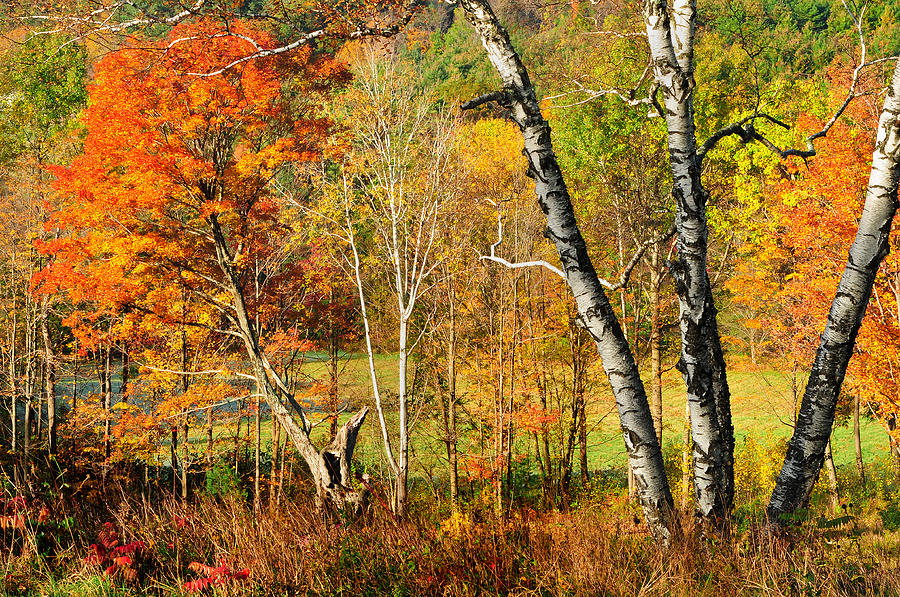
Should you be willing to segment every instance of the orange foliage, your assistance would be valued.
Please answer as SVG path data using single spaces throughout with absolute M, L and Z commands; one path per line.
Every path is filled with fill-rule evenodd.
M 785 169 L 794 173 L 789 179 L 773 182 L 776 197 L 767 207 L 768 221 L 766 231 L 744 247 L 743 256 L 729 285 L 737 302 L 751 307 L 758 316 L 744 321 L 745 325 L 768 330 L 777 350 L 794 366 L 806 366 L 812 359 L 852 243 L 864 202 L 873 148 L 875 116 L 865 105 L 857 105 L 848 113 L 848 119 L 837 123 L 826 138 L 819 140 L 819 155 L 805 167 Z M 900 371 L 900 257 L 900 234 L 891 235 L 891 253 L 883 262 L 848 371 L 848 387 L 887 420 L 895 418 L 900 408 L 900 387 L 897 376 Z M 808 131 L 820 130 L 822 122 L 808 116 L 802 116 L 797 125 Z

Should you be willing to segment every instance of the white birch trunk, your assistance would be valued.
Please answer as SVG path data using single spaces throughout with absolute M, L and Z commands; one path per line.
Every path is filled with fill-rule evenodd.
M 670 536 L 667 526 L 673 504 L 646 394 L 634 358 L 610 303 L 602 288 L 576 221 L 570 197 L 552 146 L 550 128 L 544 118 L 526 70 L 503 28 L 485 0 L 462 0 L 461 4 L 480 38 L 491 62 L 503 81 L 504 91 L 498 100 L 508 107 L 511 115 L 522 131 L 530 175 L 534 178 L 538 201 L 547 218 L 546 237 L 554 243 L 568 284 L 574 296 L 582 322 L 594 340 L 614 393 L 630 464 L 637 479 L 639 497 L 648 523 L 655 536 L 664 541 Z
M 733 497 L 733 446 L 728 389 L 707 268 L 708 230 L 706 219 L 707 192 L 701 184 L 695 129 L 693 102 L 693 48 L 696 8 L 693 0 L 673 0 L 670 19 L 666 0 L 645 0 L 643 10 L 653 74 L 662 94 L 675 201 L 678 259 L 670 266 L 679 300 L 682 351 L 678 367 L 686 383 L 693 442 L 693 473 L 697 515 L 704 520 L 725 519 L 731 509 Z
M 801 404 L 793 435 L 789 444 L 784 463 L 767 509 L 769 524 L 780 524 L 782 514 L 791 513 L 806 505 L 824 460 L 826 448 L 832 430 L 839 393 L 868 302 L 871 295 L 878 267 L 889 251 L 889 236 L 897 205 L 898 176 L 900 172 L 900 62 L 897 63 L 880 118 L 869 182 L 863 211 L 855 239 L 850 249 L 848 259 L 827 319 Z

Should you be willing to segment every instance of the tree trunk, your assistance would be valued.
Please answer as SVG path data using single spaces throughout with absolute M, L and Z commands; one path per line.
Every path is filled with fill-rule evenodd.
M 11 317 L 12 318 L 10 336 L 9 382 L 10 384 L 10 416 L 11 438 L 11 450 L 14 454 L 18 449 L 18 417 L 17 413 L 18 395 L 18 389 L 16 381 L 16 341 L 17 313 L 15 309 L 15 301 L 14 299 Z
M 900 476 L 900 448 L 895 437 L 895 432 L 897 428 L 897 420 L 896 415 L 891 414 L 887 419 L 889 450 L 895 469 L 895 474 Z
M 368 411 L 365 407 L 355 414 L 338 432 L 334 440 L 320 452 L 316 450 L 309 437 L 309 430 L 303 411 L 270 363 L 260 345 L 257 330 L 247 308 L 242 285 L 235 270 L 229 247 L 216 215 L 212 214 L 208 218 L 213 234 L 218 264 L 225 278 L 225 283 L 231 295 L 234 312 L 234 322 L 240 332 L 259 390 L 273 414 L 308 465 L 317 490 L 316 503 L 319 508 L 333 506 L 343 510 L 349 508 L 357 512 L 367 507 L 367 490 L 353 491 L 349 468 L 358 433 Z M 300 414 L 303 426 L 297 423 L 282 402 L 280 396 L 284 396 Z
M 587 425 L 586 406 L 585 394 L 583 388 L 580 393 L 579 408 L 579 440 L 581 477 L 582 487 L 586 487 L 589 483 L 590 477 L 588 458 Z
M 34 333 L 30 294 L 27 294 L 25 302 L 25 322 L 24 331 L 25 341 L 24 352 L 25 362 L 24 391 L 25 405 L 22 448 L 25 462 L 30 461 L 31 443 L 33 435 L 33 400 L 34 384 L 33 357 L 34 345 L 33 341 Z M 26 475 L 29 468 L 26 468 Z
M 55 454 L 57 449 L 56 414 L 56 396 L 55 392 L 56 372 L 56 364 L 49 332 L 49 297 L 45 295 L 42 299 L 41 308 L 41 330 L 44 352 L 44 388 L 47 405 L 48 446 L 50 454 Z
M 650 346 L 651 376 L 651 408 L 653 415 L 655 429 L 658 443 L 662 447 L 662 426 L 663 422 L 662 401 L 661 339 L 660 322 L 660 287 L 662 279 L 662 273 L 659 266 L 659 245 L 655 244 L 651 248 L 650 302 L 651 316 Z
M 122 352 L 121 379 L 120 390 L 120 400 L 123 404 L 128 402 L 128 394 L 130 379 L 130 360 L 127 348 L 123 345 Z
M 172 466 L 172 472 L 173 476 L 172 483 L 172 492 L 173 496 L 177 496 L 179 494 L 178 471 L 178 458 L 177 454 L 178 442 L 178 430 L 177 423 L 173 422 L 171 428 L 170 455 Z
M 255 407 L 255 445 L 254 486 L 254 499 L 253 504 L 255 513 L 259 511 L 261 507 L 260 496 L 260 469 L 261 447 L 261 401 L 259 395 L 257 395 Z
M 687 403 L 685 405 L 684 425 L 683 432 L 682 465 L 682 477 L 681 481 L 682 497 L 682 507 L 686 509 L 690 505 L 691 499 L 691 455 L 690 448 L 691 442 L 690 407 Z
M 111 410 L 112 404 L 111 352 L 111 346 L 105 349 L 101 349 L 102 359 L 100 376 L 103 378 L 101 384 L 104 403 L 104 412 L 105 416 L 104 425 L 104 454 L 107 466 L 111 455 L 111 420 L 112 414 Z
M 652 533 L 662 541 L 668 541 L 669 513 L 673 504 L 646 394 L 633 355 L 589 257 L 584 239 L 577 225 L 570 197 L 552 146 L 550 127 L 544 119 L 526 70 L 508 37 L 486 0 L 461 0 L 467 17 L 479 35 L 491 61 L 504 83 L 504 92 L 491 96 L 509 108 L 511 117 L 520 127 L 529 164 L 528 172 L 534 179 L 539 203 L 547 218 L 548 225 L 545 234 L 555 245 L 566 280 L 574 296 L 582 322 L 595 341 L 615 396 L 629 460 L 637 478 L 641 503 Z
M 279 453 L 281 441 L 281 437 L 280 428 L 275 417 L 271 417 L 272 429 L 272 453 L 269 483 L 269 493 L 268 497 L 269 503 L 269 508 L 271 509 L 275 506 L 276 485 L 279 460 Z M 335 431 L 332 436 L 337 433 Z
M 889 250 L 889 236 L 893 219 L 897 209 L 897 192 L 900 150 L 900 62 L 895 69 L 880 118 L 866 199 L 855 240 L 850 249 L 848 260 L 828 316 L 802 401 L 794 432 L 788 447 L 785 460 L 767 509 L 768 520 L 772 524 L 778 523 L 782 514 L 792 513 L 805 505 L 823 462 L 826 445 L 830 437 L 840 390 L 880 263 Z
M 864 486 L 866 485 L 866 475 L 864 461 L 863 459 L 860 426 L 860 397 L 856 395 L 853 402 L 853 425 L 854 443 L 857 468 L 861 484 Z
M 838 484 L 836 470 L 832 455 L 831 444 L 830 439 L 826 446 L 825 455 L 825 466 L 827 474 L 829 490 L 832 512 L 837 512 L 840 508 L 840 496 L 838 488 Z
M 213 407 L 209 406 L 207 409 L 207 427 L 206 425 L 207 443 L 206 452 L 207 466 L 208 470 L 212 470 L 213 464 Z
M 695 131 L 693 100 L 693 46 L 696 11 L 693 0 L 674 0 L 670 19 L 666 0 L 644 0 L 644 17 L 654 77 L 661 90 L 667 127 L 670 164 L 673 180 L 673 197 L 676 203 L 677 259 L 670 267 L 679 301 L 682 348 L 678 368 L 684 377 L 691 414 L 691 432 L 693 443 L 693 469 L 697 515 L 704 520 L 720 520 L 728 517 L 731 507 L 728 485 L 734 472 L 729 466 L 729 441 L 725 436 L 728 430 L 720 428 L 723 418 L 730 422 L 730 405 L 727 398 L 716 391 L 714 384 L 723 385 L 725 371 L 714 369 L 712 344 L 717 343 L 716 311 L 713 303 L 707 269 L 708 230 L 706 220 L 707 191 L 702 187 Z M 714 372 L 723 377 L 714 383 Z
M 182 426 L 182 444 L 181 475 L 181 496 L 182 500 L 187 501 L 189 494 L 189 469 L 190 465 L 189 438 L 189 429 L 187 417 L 185 415 Z

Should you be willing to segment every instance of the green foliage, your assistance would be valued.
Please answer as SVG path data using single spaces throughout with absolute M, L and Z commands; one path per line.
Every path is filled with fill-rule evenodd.
M 0 75 L 0 92 L 4 97 L 0 106 L 0 129 L 3 133 L 2 149 L 7 155 L 25 151 L 45 153 L 49 141 L 70 127 L 73 115 L 85 105 L 87 98 L 85 82 L 86 72 L 86 51 L 82 45 L 67 42 L 59 36 L 39 35 L 31 38 L 4 61 Z
M 498 77 L 487 59 L 474 31 L 463 16 L 460 8 L 458 8 L 452 25 L 445 33 L 437 32 L 432 33 L 428 45 L 409 48 L 403 47 L 400 54 L 401 60 L 413 61 L 417 66 L 418 74 L 413 84 L 419 89 L 431 91 L 442 99 L 451 101 L 459 99 L 466 100 L 499 87 Z
M 223 462 L 218 462 L 213 467 L 206 475 L 206 493 L 211 496 L 223 498 L 228 497 L 238 497 L 244 500 L 247 500 L 247 492 L 242 486 L 240 478 L 231 466 Z
M 880 518 L 884 529 L 891 531 L 896 531 L 900 530 L 900 505 L 895 503 L 891 503 L 884 509 L 878 512 Z

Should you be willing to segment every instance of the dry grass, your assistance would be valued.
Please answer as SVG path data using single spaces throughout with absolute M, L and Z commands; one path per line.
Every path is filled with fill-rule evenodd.
M 240 501 L 203 499 L 188 505 L 170 501 L 151 507 L 141 502 L 123 501 L 101 517 L 98 511 L 83 514 L 80 534 L 55 538 L 0 536 L 0 570 L 4 595 L 82 595 L 181 594 L 185 582 L 199 576 L 187 568 L 192 560 L 216 565 L 221 559 L 234 569 L 246 567 L 253 572 L 248 582 L 222 584 L 215 592 L 222 595 L 670 595 L 675 596 L 786 595 L 900 595 L 900 547 L 894 534 L 857 529 L 854 525 L 826 532 L 812 524 L 795 530 L 788 543 L 755 528 L 727 537 L 704 537 L 692 528 L 663 549 L 651 542 L 633 507 L 614 496 L 570 513 L 538 513 L 525 507 L 517 510 L 506 520 L 497 519 L 487 510 L 475 508 L 444 521 L 433 513 L 420 513 L 413 521 L 400 525 L 377 509 L 364 520 L 338 522 L 321 517 L 303 503 L 254 514 Z M 84 559 L 104 518 L 114 521 L 123 541 L 141 540 L 149 546 L 145 555 L 136 565 L 142 573 L 136 585 L 101 582 L 99 569 Z

